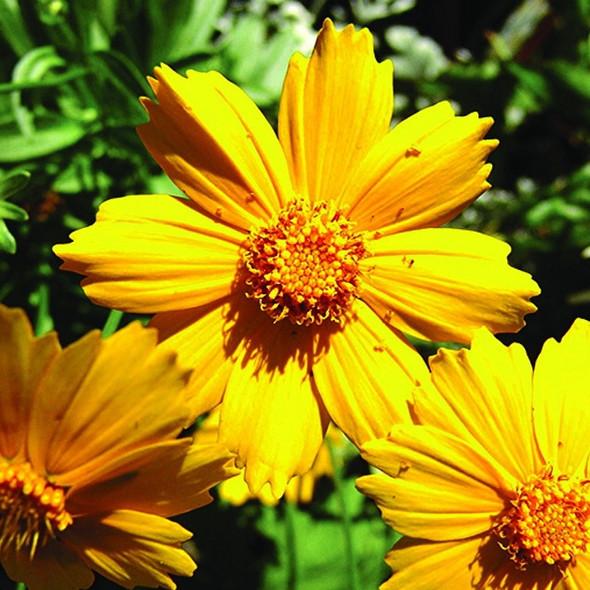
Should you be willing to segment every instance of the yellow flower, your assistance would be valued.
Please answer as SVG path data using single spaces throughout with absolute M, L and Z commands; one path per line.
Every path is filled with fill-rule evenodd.
M 332 456 L 327 442 L 340 452 L 347 443 L 352 449 L 342 432 L 331 422 L 326 433 L 326 437 L 317 454 L 311 469 L 302 475 L 293 477 L 289 482 L 285 490 L 285 500 L 295 504 L 312 502 L 316 483 L 323 476 L 331 477 L 334 473 Z M 256 499 L 265 504 L 271 506 L 278 504 L 278 500 L 272 493 L 268 484 L 263 486 L 256 494 L 252 494 L 245 482 L 243 470 L 240 474 L 221 483 L 217 489 L 219 497 L 237 506 L 241 505 L 250 500 Z M 219 408 L 215 408 L 199 426 L 194 435 L 194 441 L 200 443 L 210 443 L 218 440 L 219 421 L 220 413 Z
M 421 425 L 395 426 L 387 438 L 368 442 L 361 450 L 366 460 L 386 473 L 362 477 L 356 482 L 359 489 L 376 500 L 386 523 L 405 536 L 385 558 L 395 573 L 381 589 L 455 589 L 583 590 L 590 587 L 590 405 L 587 398 L 590 379 L 590 321 L 576 320 L 561 342 L 547 340 L 533 370 L 521 345 L 504 346 L 483 328 L 475 335 L 471 350 L 451 351 L 441 349 L 431 362 L 432 383 L 417 390 L 415 409 Z
M 81 285 L 93 302 L 117 309 L 156 314 L 151 324 L 159 330 L 163 345 L 177 351 L 182 362 L 195 368 L 193 410 L 196 417 L 221 403 L 220 439 L 246 464 L 246 479 L 254 493 L 270 480 L 274 495 L 280 497 L 290 477 L 310 469 L 330 418 L 358 445 L 374 436 L 384 436 L 393 422 L 409 422 L 408 402 L 415 380 L 427 379 L 427 368 L 401 332 L 425 339 L 467 341 L 481 324 L 496 332 L 517 331 L 523 324 L 523 315 L 536 309 L 527 299 L 539 292 L 529 275 L 511 268 L 505 260 L 510 248 L 505 243 L 474 232 L 439 228 L 488 188 L 486 157 L 498 142 L 482 139 L 493 122 L 474 113 L 458 118 L 446 101 L 424 110 L 389 130 L 393 103 L 391 62 L 376 63 L 370 32 L 349 26 L 339 33 L 328 19 L 320 32 L 311 58 L 294 54 L 287 73 L 279 111 L 278 137 L 247 95 L 216 72 L 178 74 L 163 64 L 150 81 L 158 102 L 142 99 L 151 119 L 138 132 L 151 154 L 189 199 L 160 195 L 138 195 L 109 200 L 101 206 L 95 224 L 72 234 L 73 243 L 54 247 L 67 269 L 87 276 Z
M 188 372 L 177 367 L 173 353 L 156 349 L 156 332 L 134 323 L 104 341 L 95 331 L 62 350 L 54 333 L 35 339 L 25 313 L 0 306 L 0 563 L 11 578 L 25 583 L 29 590 L 75 590 L 89 587 L 95 579 L 91 569 L 127 588 L 138 585 L 171 589 L 177 588 L 168 574 L 190 576 L 196 565 L 180 546 L 192 534 L 167 518 L 210 502 L 209 487 L 235 474 L 231 454 L 219 445 L 193 445 L 188 438 L 176 439 L 188 415 L 187 390 Z

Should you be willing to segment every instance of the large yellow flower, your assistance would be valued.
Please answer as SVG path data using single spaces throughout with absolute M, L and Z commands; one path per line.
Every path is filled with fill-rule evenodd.
M 220 437 L 246 463 L 246 479 L 254 492 L 269 480 L 276 496 L 281 495 L 291 475 L 310 469 L 330 418 L 357 444 L 387 433 L 391 423 L 410 420 L 407 405 L 414 382 L 428 377 L 425 365 L 401 333 L 427 339 L 467 342 L 482 323 L 495 332 L 516 331 L 523 325 L 523 315 L 536 309 L 527 299 L 539 292 L 530 276 L 507 266 L 507 244 L 474 232 L 439 228 L 488 188 L 486 157 L 498 142 L 482 139 L 493 122 L 474 113 L 458 118 L 446 101 L 424 110 L 389 130 L 392 113 L 392 63 L 376 63 L 370 32 L 348 26 L 340 33 L 326 20 L 310 59 L 296 53 L 289 65 L 280 106 L 278 138 L 251 99 L 217 72 L 178 74 L 166 66 L 157 67 L 151 84 L 158 101 L 142 99 L 151 121 L 139 128 L 139 135 L 162 168 L 189 198 L 154 195 L 131 196 L 104 202 L 93 225 L 72 234 L 73 242 L 54 249 L 65 262 L 62 268 L 86 275 L 82 288 L 95 303 L 123 310 L 156 314 L 152 321 L 166 347 L 177 350 L 182 361 L 195 368 L 193 409 L 196 416 L 222 402 Z
M 29 590 L 77 590 L 92 585 L 94 570 L 128 589 L 136 585 L 173 589 L 177 587 L 168 574 L 190 576 L 196 565 L 180 546 L 192 534 L 167 518 L 210 502 L 209 487 L 236 474 L 231 454 L 219 445 L 192 445 L 190 439 L 176 439 L 188 415 L 187 390 L 188 372 L 177 367 L 173 353 L 156 349 L 156 331 L 133 324 L 104 341 L 96 331 L 62 350 L 54 333 L 35 339 L 25 313 L 0 306 L 0 562 L 11 578 L 26 583 Z
M 426 385 L 417 392 L 415 408 L 421 425 L 394 427 L 387 438 L 368 442 L 362 449 L 363 457 L 386 473 L 359 478 L 358 489 L 375 499 L 386 522 L 405 536 L 385 558 L 395 573 L 381 589 L 443 590 L 492 589 L 545 590 L 584 590 L 590 587 L 590 406 L 588 400 L 590 377 L 590 321 L 576 320 L 561 342 L 547 341 L 533 370 L 521 345 L 503 346 L 483 328 L 474 338 L 471 351 L 440 351 L 432 361 L 432 387 Z

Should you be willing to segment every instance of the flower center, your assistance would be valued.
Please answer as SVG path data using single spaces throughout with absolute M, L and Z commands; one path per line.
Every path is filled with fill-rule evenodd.
M 346 313 L 360 288 L 359 263 L 368 254 L 362 232 L 353 232 L 353 223 L 347 220 L 338 208 L 326 202 L 320 202 L 312 206 L 301 198 L 290 203 L 267 225 L 252 231 L 249 236 L 244 257 L 247 274 L 246 283 L 250 289 L 247 296 L 258 300 L 260 307 L 276 322 L 285 318 L 298 325 L 320 324 L 327 318 L 342 325 Z
M 519 490 L 517 498 L 511 502 L 512 506 L 508 509 L 494 529 L 501 547 L 506 550 L 519 569 L 526 569 L 527 565 L 540 562 L 563 567 L 578 554 L 586 552 L 590 544 L 590 503 L 586 485 L 590 482 L 572 481 L 564 475 L 555 478 L 550 472 L 542 476 L 535 476 Z
M 62 488 L 51 484 L 43 477 L 34 472 L 28 462 L 19 464 L 0 466 L 0 553 L 12 545 L 18 550 L 25 548 L 32 559 L 38 546 L 44 545 L 49 537 L 55 537 L 56 531 L 62 531 L 73 522 L 71 515 L 66 511 L 64 493 Z

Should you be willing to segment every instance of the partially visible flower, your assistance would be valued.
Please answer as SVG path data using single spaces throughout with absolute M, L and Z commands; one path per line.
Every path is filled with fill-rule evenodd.
M 91 586 L 95 571 L 125 587 L 139 586 L 177 588 L 168 574 L 190 576 L 196 566 L 180 545 L 192 536 L 189 532 L 166 518 L 201 506 L 212 500 L 207 489 L 236 473 L 231 454 L 218 445 L 194 445 L 189 438 L 176 439 L 188 416 L 186 385 L 190 374 L 179 368 L 172 353 L 156 348 L 156 332 L 135 322 L 104 341 L 97 330 L 62 350 L 54 333 L 35 339 L 23 310 L 0 307 L 0 563 L 12 579 L 24 582 L 29 590 L 76 590 Z
M 285 497 L 287 501 L 295 504 L 312 502 L 315 488 L 317 481 L 323 476 L 332 477 L 334 470 L 333 460 L 329 445 L 339 453 L 346 444 L 353 448 L 343 434 L 332 422 L 328 427 L 325 438 L 310 470 L 302 475 L 293 477 L 289 482 L 285 490 Z M 275 505 L 279 502 L 273 494 L 268 484 L 264 486 L 256 493 L 251 492 L 246 482 L 243 472 L 221 483 L 217 489 L 219 497 L 235 505 L 241 505 L 249 500 L 256 499 L 267 505 Z M 220 410 L 216 407 L 199 426 L 194 435 L 194 442 L 207 443 L 218 441 L 218 437 Z
M 590 587 L 590 321 L 576 320 L 560 343 L 548 339 L 533 369 L 521 345 L 504 346 L 482 328 L 475 336 L 471 350 L 440 350 L 431 362 L 432 386 L 425 385 L 416 395 L 416 412 L 421 425 L 394 427 L 387 438 L 368 442 L 362 449 L 363 458 L 386 473 L 362 477 L 356 482 L 359 489 L 376 500 L 386 523 L 405 536 L 385 558 L 395 573 L 381 588 L 422 590 L 443 589 L 585 590 Z
M 163 64 L 150 81 L 158 102 L 142 99 L 151 120 L 138 128 L 142 140 L 162 168 L 189 198 L 147 194 L 113 199 L 101 205 L 95 224 L 72 234 L 73 243 L 54 247 L 67 269 L 87 276 L 81 284 L 93 302 L 122 310 L 156 314 L 151 324 L 159 330 L 162 345 L 177 351 L 182 362 L 195 368 L 192 386 L 195 417 L 221 404 L 220 440 L 238 455 L 253 493 L 269 482 L 276 497 L 281 495 L 291 477 L 310 469 L 331 418 L 356 445 L 387 433 L 392 423 L 412 421 L 407 407 L 415 381 L 429 378 L 425 364 L 401 333 L 425 339 L 469 342 L 475 329 L 484 324 L 494 332 L 517 331 L 524 323 L 523 316 L 536 309 L 529 299 L 540 291 L 530 276 L 507 265 L 508 244 L 475 232 L 437 227 L 450 220 L 489 187 L 487 157 L 498 141 L 484 138 L 493 121 L 473 113 L 458 118 L 447 101 L 427 108 L 390 129 L 393 102 L 391 62 L 376 63 L 370 32 L 349 26 L 339 33 L 328 19 L 323 26 L 310 59 L 296 53 L 290 62 L 281 99 L 277 136 L 251 99 L 216 72 L 178 74 Z

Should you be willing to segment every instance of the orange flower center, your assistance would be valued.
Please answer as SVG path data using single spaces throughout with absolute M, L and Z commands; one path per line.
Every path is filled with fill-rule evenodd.
M 34 472 L 28 462 L 19 464 L 0 466 L 0 553 L 12 545 L 18 550 L 25 548 L 32 559 L 38 546 L 44 545 L 49 537 L 55 537 L 56 531 L 62 531 L 73 522 L 71 515 L 66 511 L 64 493 L 62 488 L 51 484 L 43 477 Z
M 320 202 L 312 205 L 302 199 L 297 199 L 285 207 L 268 225 L 252 231 L 249 236 L 244 257 L 247 274 L 246 283 L 250 289 L 247 296 L 258 300 L 260 307 L 276 322 L 285 318 L 298 325 L 320 324 L 327 319 L 342 323 L 353 300 L 360 288 L 359 263 L 368 254 L 362 232 L 353 232 L 353 224 L 346 219 L 340 210 L 331 204 Z
M 526 569 L 527 565 L 540 562 L 563 567 L 578 554 L 586 552 L 590 544 L 590 503 L 586 486 L 588 482 L 572 481 L 566 476 L 553 477 L 550 472 L 542 476 L 535 476 L 519 490 L 517 498 L 511 502 L 512 506 L 508 509 L 494 529 L 501 547 L 507 551 L 520 569 Z

